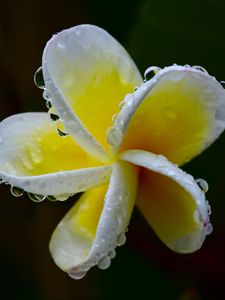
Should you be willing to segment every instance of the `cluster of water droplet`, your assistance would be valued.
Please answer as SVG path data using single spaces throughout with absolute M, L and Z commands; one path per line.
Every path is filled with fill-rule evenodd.
M 59 116 L 56 114 L 55 113 L 54 109 L 52 106 L 51 101 L 51 97 L 48 91 L 46 90 L 45 85 L 42 69 L 42 67 L 39 67 L 34 76 L 34 82 L 37 87 L 43 90 L 43 97 L 46 101 L 46 107 L 48 108 L 48 112 L 51 120 L 55 122 L 57 122 L 57 131 L 60 136 L 64 137 L 68 135 L 64 130 L 62 122 L 60 120 Z
M 70 194 L 52 195 L 44 195 L 27 192 L 28 197 L 34 202 L 41 202 L 47 199 L 50 201 L 64 201 L 68 199 L 70 197 L 74 195 L 75 194 Z M 24 190 L 20 188 L 15 186 L 11 186 L 10 189 L 11 194 L 15 197 L 19 197 L 23 196 L 25 191 Z M 0 179 L 0 184 L 4 184 L 2 183 L 8 184 L 8 182 L 3 180 L 4 179 Z
M 206 200 L 207 210 L 208 216 L 207 221 L 204 225 L 206 228 L 206 234 L 209 235 L 212 233 L 213 229 L 213 227 L 211 223 L 210 224 L 210 220 L 209 216 L 211 215 L 211 207 L 208 200 Z M 204 180 L 200 178 L 199 178 L 195 180 L 197 184 L 203 193 L 207 193 L 209 187 L 207 182 Z
M 121 246 L 125 244 L 126 240 L 126 238 L 125 233 L 122 233 L 118 235 L 117 241 L 113 244 L 111 244 L 110 250 L 106 251 L 103 251 L 106 253 L 102 255 L 98 251 L 95 255 L 94 259 L 83 264 L 83 265 L 70 270 L 67 274 L 72 278 L 78 280 L 83 278 L 86 274 L 88 270 L 96 265 L 97 265 L 98 268 L 102 270 L 106 270 L 111 264 L 111 260 L 116 257 L 116 253 L 115 249 L 117 246 Z M 95 247 L 98 248 L 100 244 L 96 244 Z M 105 241 L 103 238 L 102 242 L 104 243 Z M 128 230 L 127 228 L 126 233 Z

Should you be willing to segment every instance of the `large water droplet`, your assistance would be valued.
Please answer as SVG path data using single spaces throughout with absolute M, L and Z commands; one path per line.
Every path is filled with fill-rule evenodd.
M 72 278 L 77 280 L 81 279 L 86 275 L 86 271 L 82 271 L 78 272 L 71 272 L 67 274 Z
M 107 134 L 107 140 L 110 145 L 115 146 L 119 145 L 121 141 L 122 137 L 122 133 L 120 129 L 115 127 L 111 128 L 109 128 Z
M 45 84 L 43 76 L 42 67 L 39 67 L 37 71 L 35 73 L 34 78 L 34 82 L 37 87 L 41 89 L 44 89 L 45 88 Z
M 48 109 L 52 108 L 52 105 L 50 101 L 46 101 L 46 106 Z
M 209 187 L 208 188 L 208 183 L 204 180 L 200 178 L 199 178 L 195 180 L 198 185 L 202 191 L 202 192 L 206 193 L 207 192 Z
M 50 112 L 50 117 L 52 121 L 56 121 L 59 120 L 59 116 L 55 114 L 51 113 Z
M 57 198 L 56 197 L 52 195 L 48 195 L 47 198 L 49 201 L 57 201 Z
M 19 197 L 23 195 L 24 194 L 24 190 L 20 188 L 12 186 L 11 186 L 10 190 L 11 194 L 15 197 Z
M 42 202 L 46 197 L 47 196 L 41 195 L 30 193 L 28 193 L 29 198 L 33 201 L 36 202 Z
M 62 194 L 64 195 L 59 195 L 55 196 L 57 200 L 62 201 L 63 201 L 67 200 L 70 196 L 70 194 Z
M 0 184 L 3 184 L 4 182 L 4 180 L 0 178 Z
M 111 251 L 110 249 L 110 252 L 108 254 L 111 259 L 115 258 L 116 254 L 116 251 L 112 249 Z
M 111 264 L 111 260 L 109 256 L 107 256 L 103 258 L 98 262 L 98 267 L 103 270 L 107 269 L 110 265 Z
M 159 71 L 162 69 L 156 66 L 152 66 L 148 68 L 147 68 L 144 73 L 144 77 L 145 81 L 147 81 L 151 79 L 151 78 L 155 76 L 155 74 L 159 72 Z
M 117 241 L 117 245 L 120 246 L 124 245 L 126 241 L 126 237 L 124 233 L 122 233 L 118 236 Z

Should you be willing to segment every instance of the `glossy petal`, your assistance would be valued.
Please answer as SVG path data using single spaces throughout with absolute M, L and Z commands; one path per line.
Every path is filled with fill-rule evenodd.
M 117 150 L 122 142 L 121 150 L 130 149 L 139 149 L 165 155 L 169 160 L 178 164 L 182 164 L 188 161 L 198 154 L 211 144 L 219 135 L 224 130 L 225 124 L 225 93 L 223 87 L 215 79 L 204 72 L 188 67 L 173 66 L 164 69 L 157 73 L 152 79 L 144 84 L 133 94 L 127 97 L 126 102 L 115 123 L 114 131 L 112 135 L 116 136 L 118 140 L 114 143 Z
M 106 183 L 111 172 L 111 167 L 101 167 L 98 161 L 83 151 L 74 141 L 70 136 L 61 137 L 57 134 L 54 122 L 50 121 L 47 113 L 26 113 L 12 116 L 0 122 L 0 138 L 1 142 L 0 153 L 0 177 L 10 184 L 21 188 L 32 193 L 56 195 L 67 193 L 73 193 L 85 190 L 101 184 Z
M 200 248 L 204 240 L 207 233 L 207 228 L 210 229 L 209 219 L 207 211 L 207 203 L 205 199 L 205 195 L 192 177 L 171 163 L 164 157 L 160 155 L 156 155 L 145 151 L 134 150 L 124 152 L 121 156 L 122 159 L 142 167 L 139 174 L 139 186 L 137 198 L 137 204 L 145 218 L 152 227 L 162 241 L 172 250 L 182 253 L 194 252 Z
M 72 111 L 69 112 L 70 106 L 73 110 L 75 123 L 79 129 L 76 135 L 76 141 L 83 147 L 87 148 L 84 136 L 80 137 L 80 131 L 84 132 L 82 125 L 107 149 L 106 133 L 107 129 L 112 125 L 112 116 L 119 111 L 118 105 L 124 98 L 126 94 L 133 91 L 135 86 L 141 82 L 141 77 L 134 63 L 126 51 L 115 39 L 102 29 L 91 25 L 80 25 L 75 27 L 65 30 L 53 36 L 46 46 L 43 56 L 43 72 L 47 90 L 52 98 L 52 102 L 62 119 L 66 109 L 71 115 Z M 88 145 L 88 150 L 92 151 Z M 86 131 L 86 139 L 88 135 Z M 82 124 L 78 121 L 81 120 Z
M 116 246 L 121 243 L 121 238 L 124 243 L 124 234 L 130 219 L 136 195 L 137 173 L 135 167 L 124 162 L 114 164 L 113 170 L 109 184 L 99 188 L 91 190 L 83 194 L 79 200 L 59 224 L 53 234 L 50 245 L 50 250 L 54 259 L 56 264 L 63 270 L 69 273 L 71 277 L 78 279 L 83 276 L 88 269 L 97 264 L 102 268 L 106 268 L 110 263 L 110 258 Z

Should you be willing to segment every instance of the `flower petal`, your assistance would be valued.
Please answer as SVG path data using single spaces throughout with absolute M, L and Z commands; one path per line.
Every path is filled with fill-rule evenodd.
M 164 155 L 171 161 L 178 164 L 183 164 L 198 154 L 211 144 L 219 135 L 224 130 L 225 124 L 225 92 L 220 83 L 206 73 L 190 67 L 172 66 L 159 71 L 151 80 L 145 83 L 133 94 L 129 96 L 115 123 L 114 136 L 120 137 L 115 144 L 117 149 L 122 142 L 121 150 L 134 149 L 140 149 Z
M 84 126 L 91 134 L 107 149 L 106 132 L 108 128 L 112 123 L 112 118 L 114 114 L 118 113 L 119 109 L 118 105 L 122 101 L 126 94 L 134 90 L 134 87 L 141 82 L 141 77 L 133 61 L 125 50 L 114 38 L 101 28 L 90 25 L 80 25 L 75 27 L 65 30 L 53 36 L 51 40 L 48 42 L 43 55 L 43 73 L 47 90 L 52 98 L 52 102 L 62 119 L 65 112 L 65 107 L 69 111 L 70 107 L 73 109 L 76 126 L 84 131 Z M 82 147 L 87 146 L 83 138 L 79 136 L 79 130 L 76 136 L 76 140 Z
M 69 273 L 71 277 L 78 279 L 84 276 L 87 270 L 96 265 L 103 269 L 110 265 L 110 258 L 115 254 L 114 250 L 117 245 L 125 242 L 124 234 L 130 219 L 136 195 L 137 173 L 135 167 L 124 162 L 114 164 L 113 170 L 109 184 L 99 188 L 91 190 L 83 194 L 80 199 L 59 224 L 53 234 L 50 244 L 50 250 L 54 259 L 56 264 L 63 270 Z
M 124 152 L 120 157 L 124 160 L 135 164 L 142 167 L 139 174 L 139 187 L 137 199 L 137 204 L 146 219 L 163 242 L 171 249 L 177 252 L 184 253 L 194 252 L 200 248 L 205 238 L 211 227 L 207 210 L 208 205 L 205 199 L 205 194 L 199 187 L 191 175 L 187 174 L 166 159 L 161 155 L 157 155 L 144 151 L 132 150 Z
M 13 186 L 19 187 L 29 192 L 48 195 L 57 195 L 67 193 L 73 193 L 93 187 L 103 183 L 106 183 L 111 172 L 111 167 L 101 167 L 98 161 L 83 151 L 74 141 L 70 136 L 61 137 L 57 134 L 54 122 L 50 121 L 47 113 L 25 113 L 12 116 L 6 119 L 0 123 L 0 140 L 1 144 L 0 151 L 0 177 Z

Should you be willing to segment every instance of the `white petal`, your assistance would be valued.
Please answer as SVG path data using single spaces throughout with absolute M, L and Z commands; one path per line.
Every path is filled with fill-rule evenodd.
M 44 196 L 51 195 L 56 197 L 59 196 L 68 195 L 77 193 L 85 191 L 103 184 L 106 184 L 108 181 L 112 170 L 111 166 L 105 166 L 103 167 L 88 168 L 78 169 L 80 170 L 65 171 L 37 176 L 19 176 L 9 175 L 5 173 L 0 173 L 0 177 L 6 183 L 14 187 L 20 188 L 27 192 L 36 194 L 46 195 Z
M 69 273 L 70 276 L 76 279 L 83 277 L 84 273 L 92 267 L 99 264 L 99 267 L 103 269 L 109 266 L 113 251 L 119 243 L 119 245 L 124 244 L 124 235 L 130 219 L 136 195 L 137 173 L 135 167 L 123 162 L 114 165 L 108 189 L 105 196 L 104 203 L 100 218 L 98 222 L 96 234 L 94 240 L 86 239 L 82 232 L 76 233 L 74 226 L 74 214 L 76 214 L 76 206 L 73 208 L 75 212 L 70 211 L 66 217 L 61 221 L 53 234 L 50 244 L 50 249 L 55 262 L 60 268 Z
M 185 197 L 185 201 L 191 201 L 194 205 L 194 212 L 189 211 L 193 213 L 190 217 L 196 229 L 191 228 L 189 233 L 186 230 L 184 236 L 172 236 L 168 242 L 166 237 L 164 235 L 164 241 L 167 245 L 169 247 L 175 251 L 183 253 L 192 252 L 198 250 L 201 246 L 211 225 L 209 222 L 209 218 L 207 210 L 208 205 L 205 198 L 205 194 L 199 187 L 193 177 L 180 169 L 161 155 L 156 155 L 149 152 L 138 150 L 130 150 L 121 154 L 120 158 L 124 160 L 152 171 L 155 173 L 161 174 L 175 182 L 185 191 L 191 196 L 189 198 Z M 146 200 L 141 207 L 142 211 L 146 217 L 148 219 L 147 213 L 145 206 Z M 179 199 L 175 199 L 179 205 L 184 205 L 180 201 L 184 200 L 181 198 Z M 167 190 L 165 185 L 159 188 Z M 149 185 L 149 193 L 151 193 L 151 188 Z M 156 230 L 160 238 L 160 233 Z M 147 220 L 151 223 L 151 220 Z M 162 207 L 163 212 L 164 207 Z
M 28 192 L 41 195 L 52 195 L 56 196 L 81 192 L 108 182 L 112 170 L 112 166 L 102 166 L 96 167 L 97 162 L 92 163 L 92 158 L 87 155 L 70 137 L 69 144 L 67 138 L 61 137 L 57 134 L 54 122 L 50 121 L 47 113 L 25 113 L 12 116 L 4 120 L 0 124 L 0 178 L 12 186 L 20 188 Z M 81 161 L 77 163 L 76 159 Z M 63 162 L 65 158 L 66 164 Z M 44 135 L 47 134 L 47 139 Z
M 114 152 L 118 151 L 126 132 L 128 126 L 137 109 L 145 98 L 160 86 L 160 82 L 169 80 L 174 83 L 179 82 L 182 78 L 186 78 L 187 84 L 187 93 L 191 93 L 191 84 L 195 83 L 200 85 L 199 89 L 199 93 L 202 93 L 202 98 L 204 102 L 204 109 L 210 112 L 210 118 L 213 118 L 213 122 L 209 133 L 205 138 L 202 146 L 200 152 L 214 142 L 225 128 L 225 92 L 221 84 L 213 77 L 206 72 L 200 71 L 197 67 L 177 66 L 170 66 L 158 71 L 152 79 L 142 84 L 133 94 L 129 94 L 124 100 L 124 104 L 114 123 L 114 126 L 109 134 L 112 138 L 112 149 Z M 200 101 L 196 98 L 196 105 Z M 150 127 L 148 131 L 152 131 Z M 157 130 L 154 127 L 153 130 Z
M 135 84 L 140 81 L 140 76 L 133 62 L 123 47 L 110 35 L 102 29 L 92 25 L 79 25 L 63 31 L 53 36 L 47 44 L 43 54 L 43 72 L 46 88 L 50 96 L 53 106 L 63 121 L 68 132 L 73 136 L 77 143 L 87 151 L 103 161 L 107 160 L 106 154 L 97 140 L 91 135 L 92 131 L 92 127 L 99 127 L 101 132 L 100 136 L 104 135 L 106 141 L 106 130 L 105 126 L 101 124 L 101 119 L 108 124 L 115 112 L 115 108 L 112 109 L 112 114 L 108 115 L 107 108 L 105 114 L 96 120 L 93 124 L 91 115 L 83 116 L 79 116 L 76 105 L 81 102 L 80 95 L 86 93 L 91 90 L 90 94 L 86 95 L 84 100 L 90 99 L 90 105 L 94 104 L 96 108 L 95 112 L 90 112 L 98 115 L 98 111 L 104 111 L 103 105 L 107 105 L 107 91 L 110 97 L 118 92 L 113 85 L 114 82 L 112 77 L 112 84 L 104 86 L 104 77 L 110 72 L 115 71 L 117 75 L 121 75 L 121 86 L 127 81 Z M 103 93 L 106 93 L 103 103 L 99 99 Z M 98 91 L 98 96 L 94 95 L 96 86 Z M 98 136 L 98 140 L 103 144 L 102 139 Z M 72 92 L 73 96 L 68 96 Z M 111 106 L 110 102 L 107 106 Z M 119 102 L 123 99 L 118 99 Z

